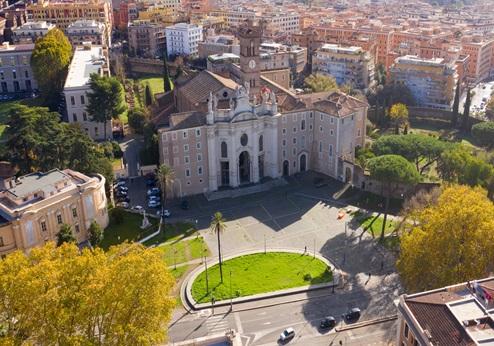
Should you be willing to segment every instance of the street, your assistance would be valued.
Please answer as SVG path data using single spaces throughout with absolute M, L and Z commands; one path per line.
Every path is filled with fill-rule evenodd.
M 214 211 L 222 211 L 226 219 L 227 228 L 222 234 L 222 248 L 225 256 L 249 249 L 261 249 L 265 246 L 302 249 L 306 246 L 308 252 L 317 251 L 337 266 L 346 278 L 345 288 L 338 288 L 335 293 L 321 290 L 271 299 L 267 302 L 253 302 L 234 305 L 234 314 L 226 314 L 227 308 L 216 308 L 215 315 L 211 316 L 212 311 L 208 309 L 192 314 L 184 314 L 177 311 L 169 330 L 169 340 L 175 342 L 234 329 L 241 333 L 245 345 L 274 344 L 283 329 L 293 326 L 297 335 L 293 343 L 316 344 L 329 344 L 329 336 L 323 338 L 317 328 L 322 317 L 331 315 L 339 319 L 349 308 L 358 307 L 362 310 L 360 322 L 397 314 L 393 302 L 402 291 L 398 276 L 394 268 L 395 256 L 375 242 L 370 235 L 364 234 L 346 217 L 338 219 L 339 211 L 348 208 L 331 201 L 331 197 L 342 185 L 334 180 L 322 188 L 316 188 L 313 183 L 313 176 L 309 173 L 290 182 L 289 186 L 274 189 L 268 193 L 246 196 L 234 199 L 208 202 L 197 197 L 191 198 L 191 211 L 171 210 L 174 216 L 198 221 L 198 226 L 210 249 L 213 257 L 217 255 L 216 237 L 208 228 L 210 216 Z M 375 332 L 375 342 L 387 342 L 394 338 L 394 328 L 388 329 L 386 333 Z M 358 337 L 363 329 L 357 329 L 345 336 L 345 344 L 359 345 Z M 366 338 L 364 344 L 370 344 Z
M 488 103 L 494 90 L 494 81 L 484 83 L 480 83 L 474 88 L 472 90 L 473 98 L 472 96 L 471 109 L 470 114 L 477 118 L 482 119 L 485 113 L 487 103 Z M 464 109 L 464 105 L 466 98 L 466 93 L 461 97 L 459 110 L 461 114 Z

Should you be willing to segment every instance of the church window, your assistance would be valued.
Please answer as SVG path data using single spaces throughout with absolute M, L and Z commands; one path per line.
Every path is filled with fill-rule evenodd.
M 246 146 L 248 142 L 248 138 L 247 134 L 244 133 L 244 135 L 243 133 L 240 139 L 240 142 L 242 146 Z
M 262 134 L 259 138 L 259 151 L 263 151 L 263 137 Z
M 228 157 L 227 144 L 226 142 L 222 142 L 221 145 L 221 156 L 222 158 L 226 158 Z
M 305 120 L 302 120 L 301 123 L 301 130 L 305 130 Z

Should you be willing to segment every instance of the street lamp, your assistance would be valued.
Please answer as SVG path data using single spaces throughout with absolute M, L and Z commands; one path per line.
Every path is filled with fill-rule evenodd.
M 206 250 L 205 248 L 204 250 L 204 263 L 205 267 L 206 281 L 206 291 L 208 296 L 209 292 L 209 285 L 208 278 L 207 263 L 207 259 L 205 254 Z
M 231 269 L 229 273 L 230 275 L 230 311 L 233 311 L 233 307 L 232 298 L 233 300 L 232 291 L 232 273 Z
M 266 254 L 266 234 L 264 234 L 264 254 Z

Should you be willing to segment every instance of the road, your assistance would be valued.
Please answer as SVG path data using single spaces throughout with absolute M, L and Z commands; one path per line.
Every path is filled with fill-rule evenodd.
M 491 94 L 494 90 L 494 81 L 486 83 L 479 83 L 475 88 L 471 89 L 474 94 L 472 98 L 471 109 L 471 113 L 474 117 L 478 117 L 483 118 L 483 116 L 487 102 L 491 99 Z M 466 99 L 466 94 L 463 94 L 461 100 L 459 109 L 462 113 L 464 108 L 464 103 Z M 484 99 L 488 101 L 484 103 Z M 485 105 L 481 106 L 482 102 Z
M 207 229 L 212 210 L 221 210 L 227 219 L 227 228 L 222 234 L 222 244 L 225 255 L 253 248 L 263 249 L 265 240 L 268 247 L 276 247 L 315 250 L 331 261 L 342 271 L 347 283 L 344 289 L 337 289 L 335 293 L 320 290 L 281 298 L 271 298 L 268 303 L 276 306 L 266 307 L 266 302 L 235 305 L 233 314 L 218 315 L 226 310 L 215 309 L 216 315 L 211 317 L 211 309 L 196 314 L 176 315 L 169 330 L 170 340 L 176 342 L 235 329 L 243 336 L 244 345 L 255 345 L 272 344 L 284 328 L 292 326 L 298 335 L 295 341 L 312 346 L 312 339 L 327 345 L 329 339 L 321 336 L 317 328 L 319 321 L 328 314 L 338 318 L 351 307 L 359 307 L 362 311 L 361 320 L 370 320 L 395 314 L 396 310 L 393 302 L 403 291 L 394 268 L 395 256 L 381 248 L 369 235 L 363 234 L 348 218 L 338 219 L 338 212 L 346 207 L 330 201 L 329 197 L 335 192 L 337 184 L 331 184 L 323 188 L 314 188 L 310 175 L 304 180 L 292 182 L 288 187 L 271 190 L 269 194 L 261 194 L 224 201 L 211 202 L 191 200 L 195 213 L 182 211 L 181 216 L 197 217 L 199 228 L 214 256 L 216 256 L 216 236 Z M 395 337 L 395 329 L 387 329 L 388 336 L 377 331 L 373 342 L 387 342 Z M 358 346 L 359 328 L 346 336 L 347 345 L 350 339 Z M 366 339 L 364 344 L 368 345 L 370 340 Z
M 139 158 L 140 152 L 143 146 L 143 140 L 141 137 L 134 136 L 130 137 L 126 137 L 120 144 L 121 149 L 124 153 L 124 163 L 127 167 L 128 171 L 128 177 L 134 177 L 139 176 Z

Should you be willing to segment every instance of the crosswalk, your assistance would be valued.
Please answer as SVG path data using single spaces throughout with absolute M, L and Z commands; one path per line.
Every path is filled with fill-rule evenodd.
M 206 327 L 208 330 L 210 335 L 211 334 L 217 334 L 225 332 L 231 329 L 231 328 L 227 319 L 225 315 L 216 315 L 214 316 L 210 316 L 205 322 Z

